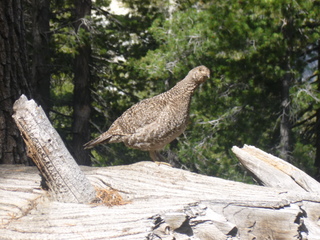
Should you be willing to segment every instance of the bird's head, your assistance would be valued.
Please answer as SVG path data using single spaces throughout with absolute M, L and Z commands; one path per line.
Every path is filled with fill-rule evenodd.
M 200 84 L 204 82 L 209 78 L 210 78 L 210 70 L 206 67 L 202 65 L 203 66 L 199 66 L 191 70 L 188 75 L 191 75 L 192 79 L 198 84 Z

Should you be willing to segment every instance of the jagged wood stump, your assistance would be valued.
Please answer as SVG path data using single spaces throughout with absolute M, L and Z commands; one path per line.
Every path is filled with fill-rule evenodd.
M 33 100 L 28 101 L 27 97 L 23 95 L 14 103 L 13 109 L 14 113 L 13 117 L 27 146 L 28 155 L 33 161 L 35 163 L 49 188 L 51 198 L 55 200 L 63 202 L 86 203 L 93 201 L 95 197 L 95 192 L 93 187 L 82 172 L 77 164 L 68 151 L 60 137 L 49 121 L 41 107 L 36 104 Z
M 163 165 L 158 165 L 152 162 L 140 162 L 132 165 L 101 168 L 85 167 L 80 168 L 95 187 L 109 191 L 117 191 L 122 197 L 121 205 L 111 206 L 96 204 L 63 203 L 51 200 L 46 192 L 39 188 L 40 180 L 37 169 L 32 167 L 5 165 L 0 166 L 0 239 L 133 239 L 272 239 L 320 239 L 320 228 L 318 223 L 320 216 L 320 207 L 319 184 L 299 170 L 277 158 L 253 147 L 246 146 L 241 149 L 234 146 L 233 150 L 242 162 L 255 176 L 262 183 L 271 187 L 245 184 L 197 174 Z M 279 171 L 276 178 L 269 177 L 273 172 Z

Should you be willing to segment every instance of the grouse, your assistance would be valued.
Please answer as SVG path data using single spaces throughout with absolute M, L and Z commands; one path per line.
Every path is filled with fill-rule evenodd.
M 107 131 L 103 133 L 98 137 L 90 141 L 84 145 L 84 149 L 89 149 L 101 143 L 115 143 L 122 142 L 128 147 L 144 151 L 148 151 L 152 160 L 157 162 L 163 160 L 159 152 L 167 144 L 183 133 L 187 126 L 189 115 L 190 104 L 193 93 L 198 86 L 210 77 L 210 70 L 204 66 L 198 66 L 190 71 L 186 77 L 169 90 L 154 97 L 142 100 L 125 111 L 120 117 L 116 119 Z

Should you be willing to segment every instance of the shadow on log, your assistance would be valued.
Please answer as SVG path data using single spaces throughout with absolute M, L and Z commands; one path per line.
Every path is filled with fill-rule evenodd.
M 110 207 L 103 205 L 71 203 L 64 203 L 50 200 L 45 191 L 39 188 L 40 180 L 37 169 L 32 167 L 5 165 L 0 166 L 0 233 L 1 239 L 129 239 L 174 239 L 178 240 L 187 239 L 283 239 L 319 239 L 320 233 L 320 227 L 318 222 L 320 218 L 320 205 L 319 184 L 303 172 L 287 163 L 254 147 L 246 146 L 241 149 L 236 146 L 232 149 L 245 167 L 249 169 L 261 183 L 268 186 L 251 185 L 197 174 L 163 165 L 159 166 L 152 162 L 140 162 L 132 165 L 101 168 L 80 167 L 93 186 L 102 189 L 116 191 L 120 194 L 127 204 Z M 270 177 L 274 173 L 276 177 Z

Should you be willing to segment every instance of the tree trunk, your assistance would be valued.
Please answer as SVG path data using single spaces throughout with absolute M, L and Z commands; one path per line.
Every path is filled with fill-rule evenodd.
M 50 59 L 51 55 L 50 40 L 51 37 L 49 24 L 50 18 L 50 0 L 33 0 L 32 5 L 33 9 L 32 10 L 33 17 L 32 22 L 33 38 L 32 73 L 32 87 L 34 90 L 33 96 L 35 101 L 40 104 L 48 117 L 50 106 L 50 74 L 51 76 Z
M 280 132 L 280 147 L 279 151 L 280 151 L 279 157 L 287 161 L 291 160 L 290 159 L 290 155 L 291 151 L 290 142 L 291 127 L 290 118 L 290 87 L 292 80 L 292 74 L 288 71 L 290 71 L 290 66 L 288 62 L 287 72 L 282 80 L 282 98 L 281 107 L 282 115 L 281 113 Z
M 284 22 L 281 29 L 283 36 L 283 40 L 286 46 L 286 53 L 283 60 L 282 65 L 282 69 L 286 72 L 281 80 L 282 81 L 281 92 L 281 113 L 280 132 L 280 136 L 279 157 L 286 161 L 290 161 L 291 155 L 291 133 L 290 110 L 291 105 L 290 96 L 290 89 L 293 82 L 294 78 L 292 71 L 291 63 L 294 55 L 294 48 L 293 50 L 295 36 L 294 35 L 295 29 L 293 17 L 293 8 L 291 3 L 281 5 L 281 10 L 284 17 Z
M 76 22 L 75 27 L 76 31 L 80 36 L 81 41 L 77 50 L 78 54 L 75 56 L 74 75 L 74 100 L 73 127 L 72 152 L 78 164 L 85 165 L 91 165 L 91 161 L 88 150 L 84 150 L 83 146 L 90 138 L 90 126 L 89 122 L 91 113 L 90 86 L 90 62 L 91 54 L 90 35 L 86 17 L 89 17 L 91 13 L 91 0 L 75 0 L 76 18 Z M 86 35 L 82 36 L 84 32 Z
M 23 142 L 18 129 L 12 118 L 13 111 L 12 107 L 15 100 L 23 93 L 30 96 L 30 92 L 28 88 L 28 73 L 26 49 L 25 30 L 24 26 L 23 11 L 21 1 L 15 0 L 1 0 L 0 3 L 0 82 L 0 157 L 0 163 L 11 163 L 9 164 L 22 163 L 27 164 L 28 161 Z
M 314 164 L 317 170 L 317 179 L 319 182 L 320 178 L 320 108 L 318 108 L 316 112 L 316 122 L 315 126 L 316 138 L 316 151 L 315 162 Z M 317 87 L 319 92 L 320 90 L 320 40 L 318 40 L 318 70 L 317 81 L 318 86 Z

